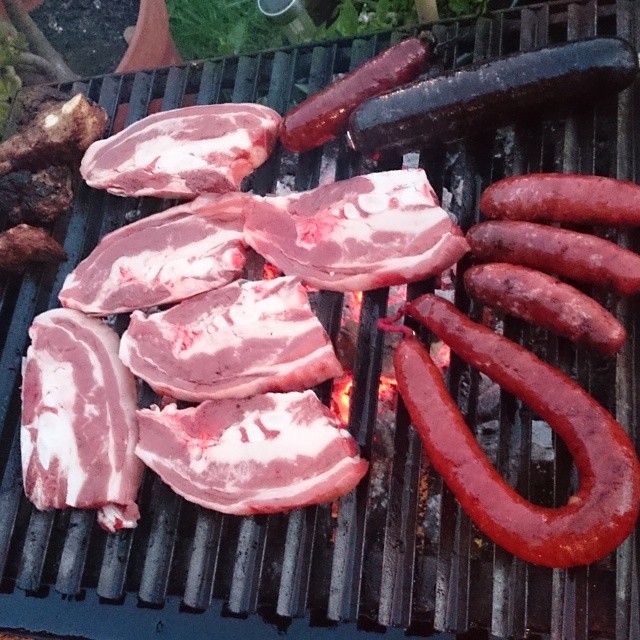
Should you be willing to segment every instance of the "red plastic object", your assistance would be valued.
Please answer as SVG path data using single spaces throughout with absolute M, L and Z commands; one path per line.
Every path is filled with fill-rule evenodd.
M 141 0 L 136 26 L 128 48 L 118 66 L 116 72 L 121 73 L 174 65 L 183 63 L 172 39 L 169 28 L 169 17 L 166 7 L 165 0 Z
M 22 0 L 23 6 L 30 12 L 36 9 L 42 4 L 44 0 Z M 0 17 L 7 18 L 7 13 L 3 2 L 0 0 Z

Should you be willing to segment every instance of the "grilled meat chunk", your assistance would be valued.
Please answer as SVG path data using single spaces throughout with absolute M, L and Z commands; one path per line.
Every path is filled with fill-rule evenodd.
M 57 164 L 67 164 L 78 163 L 86 150 L 93 142 L 102 136 L 108 117 L 104 109 L 91 103 L 81 94 L 77 94 L 62 105 L 41 113 L 32 124 L 12 136 L 0 145 L 0 176 L 22 169 L 38 170 L 50 166 L 53 160 Z
M 10 173 L 0 179 L 0 211 L 7 213 L 10 224 L 14 225 L 24 223 L 39 225 L 47 225 L 55 221 L 59 215 L 70 208 L 73 200 L 73 185 L 71 168 L 64 166 L 52 166 L 34 173 L 27 170 L 23 170 Z
M 0 270 L 14 272 L 22 272 L 31 262 L 53 262 L 65 260 L 67 256 L 62 246 L 45 231 L 26 224 L 22 224 L 0 233 Z

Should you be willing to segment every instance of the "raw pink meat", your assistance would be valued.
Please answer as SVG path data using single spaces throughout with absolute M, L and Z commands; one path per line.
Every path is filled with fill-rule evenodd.
M 221 193 L 238 189 L 242 180 L 269 157 L 276 143 L 281 117 L 273 110 L 261 105 L 240 103 L 189 107 L 156 113 L 133 124 L 109 138 L 93 143 L 84 155 L 80 168 L 82 176 L 89 185 L 121 196 L 153 196 L 167 198 L 191 198 L 206 192 Z
M 119 229 L 105 236 L 96 248 L 66 279 L 59 297 L 63 306 L 91 314 L 104 316 L 178 301 L 231 282 L 240 276 L 246 259 L 242 231 L 246 201 L 252 197 L 239 192 L 225 195 L 207 194 Z
M 247 214 L 245 229 L 246 242 L 285 274 L 298 276 L 305 282 L 317 288 L 340 291 L 357 291 L 412 282 L 440 273 L 458 261 L 469 249 L 462 232 L 442 208 L 422 169 L 375 173 L 321 186 L 308 192 L 256 199 L 256 204 Z
M 161 411 L 156 407 L 137 412 L 141 437 L 135 453 L 180 495 L 197 504 L 226 513 L 242 515 L 272 513 L 335 500 L 355 487 L 367 471 L 368 463 L 359 457 L 357 443 L 311 390 L 303 393 L 265 394 L 242 400 L 207 401 L 196 407 L 179 410 L 173 404 Z
M 57 309 L 48 311 L 36 317 L 29 331 L 32 342 L 23 365 L 21 447 L 23 478 L 26 495 L 38 509 L 77 507 L 99 509 L 98 520 L 109 531 L 135 527 L 140 514 L 135 502 L 143 467 L 134 452 L 138 437 L 136 418 L 136 386 L 134 378 L 118 359 L 118 336 L 98 319 L 88 317 L 75 310 Z
M 328 336 L 311 310 L 306 291 L 296 278 L 284 277 L 268 281 L 236 283 L 193 297 L 166 311 L 147 316 L 138 310 L 132 314 L 130 324 L 121 341 L 120 357 L 133 373 L 147 382 L 157 393 L 194 402 L 210 399 L 241 398 L 268 391 L 300 391 L 341 374 L 342 370 Z

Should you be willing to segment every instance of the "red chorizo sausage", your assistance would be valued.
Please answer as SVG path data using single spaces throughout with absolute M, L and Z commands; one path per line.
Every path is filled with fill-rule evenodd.
M 505 262 L 522 265 L 572 280 L 613 289 L 625 295 L 632 295 L 640 290 L 640 256 L 611 242 L 593 235 L 528 222 L 506 221 L 489 221 L 473 226 L 466 235 L 473 255 L 484 261 Z
M 612 355 L 621 348 L 626 338 L 625 328 L 615 317 L 593 299 L 573 287 L 537 270 L 505 263 L 491 263 L 471 267 L 464 273 L 464 284 L 469 295 L 483 303 L 542 327 L 549 329 L 577 343 L 591 347 L 606 355 Z
M 425 71 L 425 67 L 430 57 L 430 47 L 418 38 L 410 38 L 393 46 L 345 75 L 319 92 L 310 96 L 287 113 L 283 119 L 280 137 L 284 146 L 295 152 L 306 151 L 319 146 L 346 132 L 350 113 L 364 101 L 378 94 L 396 87 L 412 80 Z
M 574 459 L 580 475 L 580 487 L 565 506 L 555 509 L 533 505 L 508 486 L 487 459 L 448 393 L 440 372 L 416 338 L 407 338 L 395 349 L 394 362 L 400 392 L 430 460 L 476 525 L 496 543 L 524 560 L 549 567 L 566 567 L 590 563 L 613 551 L 633 530 L 640 504 L 640 467 L 631 440 L 611 415 L 574 382 L 519 345 L 470 320 L 448 302 L 433 295 L 425 295 L 407 307 L 409 315 L 424 324 L 466 361 L 526 403 L 547 422 L 566 443 Z
M 640 226 L 640 186 L 630 182 L 599 176 L 564 174 L 528 174 L 500 180 L 486 189 L 480 198 L 480 209 L 488 218 L 515 220 L 594 224 L 610 226 Z

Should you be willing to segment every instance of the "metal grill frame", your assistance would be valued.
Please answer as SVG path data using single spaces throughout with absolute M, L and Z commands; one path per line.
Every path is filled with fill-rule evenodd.
M 63 242 L 70 259 L 65 264 L 31 271 L 22 279 L 0 279 L 0 472 L 0 576 L 0 626 L 96 638 L 146 637 L 163 632 L 176 639 L 213 633 L 222 638 L 245 634 L 266 637 L 286 629 L 296 637 L 357 637 L 367 631 L 385 631 L 389 637 L 420 636 L 451 638 L 450 633 L 465 633 L 464 638 L 545 638 L 575 640 L 637 640 L 640 636 L 640 617 L 636 534 L 605 560 L 590 567 L 554 571 L 526 565 L 484 539 L 422 460 L 420 441 L 401 404 L 398 409 L 384 531 L 371 523 L 368 510 L 369 479 L 341 501 L 337 523 L 326 505 L 282 515 L 236 518 L 201 509 L 182 500 L 149 471 L 141 488 L 142 519 L 138 529 L 108 536 L 95 525 L 95 514 L 84 511 L 37 512 L 22 493 L 18 440 L 20 361 L 28 343 L 27 330 L 33 316 L 55 305 L 64 278 L 105 233 L 125 224 L 131 209 L 146 215 L 167 207 L 168 202 L 119 198 L 80 185 L 72 210 L 56 223 L 54 235 Z M 502 176 L 544 169 L 604 174 L 637 181 L 639 135 L 634 131 L 638 83 L 618 97 L 559 122 L 537 122 L 422 153 L 420 161 L 438 194 L 451 193 L 449 208 L 464 229 L 479 220 L 478 196 L 489 183 Z M 276 50 L 120 76 L 107 75 L 60 87 L 67 92 L 83 91 L 107 110 L 112 127 L 120 105 L 128 105 L 126 125 L 145 116 L 154 99 L 164 110 L 195 103 L 258 101 L 284 113 L 297 98 L 295 84 L 306 80 L 311 93 L 407 34 L 396 32 Z M 640 49 L 640 4 L 630 0 L 557 1 L 471 20 L 446 22 L 432 27 L 442 42 L 454 38 L 443 59 L 446 68 L 588 35 L 618 33 Z M 623 301 L 615 307 L 630 336 L 615 365 L 607 369 L 561 341 L 544 340 L 544 355 L 590 389 L 601 370 L 615 385 L 616 394 L 602 399 L 637 441 L 637 301 Z M 377 426 L 377 387 L 384 339 L 375 321 L 387 313 L 388 291 L 380 290 L 365 293 L 354 363 L 354 387 L 349 427 L 368 458 Z M 501 394 L 498 468 L 522 494 L 538 501 L 531 460 L 531 412 L 505 393 Z M 317 185 L 324 154 L 336 154 L 336 180 L 367 171 L 401 167 L 402 157 L 386 157 L 373 167 L 339 141 L 299 156 L 294 163 L 297 191 Z M 449 372 L 449 386 L 474 429 L 479 375 L 454 357 Z M 425 506 L 417 489 L 421 480 L 442 493 L 439 540 L 434 544 L 415 539 Z M 319 318 L 334 340 L 339 332 L 343 295 L 323 291 L 315 302 Z M 557 443 L 552 502 L 563 504 L 571 487 L 570 460 L 562 443 Z M 278 151 L 255 175 L 250 185 L 258 194 L 271 191 L 285 164 L 286 151 Z M 541 348 L 532 331 L 516 321 L 506 321 L 504 333 L 535 349 Z M 475 318 L 481 312 L 457 286 L 456 304 Z M 435 287 L 434 281 L 409 286 L 410 299 Z M 619 243 L 638 249 L 637 235 L 622 231 Z M 615 139 L 602 146 L 602 128 L 615 131 Z M 323 401 L 330 401 L 330 383 L 316 390 Z M 115 325 L 123 331 L 128 320 L 119 317 Z M 252 265 L 254 277 L 261 273 L 259 260 Z M 153 400 L 146 390 L 141 404 Z

